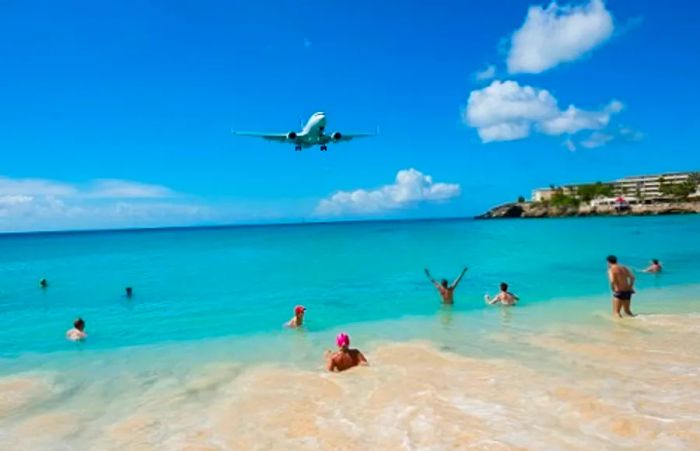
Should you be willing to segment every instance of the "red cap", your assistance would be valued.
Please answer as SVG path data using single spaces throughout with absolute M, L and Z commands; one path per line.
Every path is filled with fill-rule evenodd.
M 305 312 L 306 308 L 305 307 L 301 305 L 297 305 L 294 310 L 295 315 L 297 315 L 301 313 Z

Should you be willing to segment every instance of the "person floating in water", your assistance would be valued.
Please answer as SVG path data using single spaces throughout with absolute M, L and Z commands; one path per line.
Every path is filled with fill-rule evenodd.
M 128 299 L 129 298 L 133 297 L 133 291 L 132 287 L 126 287 L 125 290 L 125 295 Z
M 81 341 L 87 338 L 87 335 L 85 331 L 85 322 L 82 318 L 78 317 L 73 323 L 74 327 L 66 332 L 66 339 L 73 341 Z
M 41 278 L 39 282 L 40 287 L 44 289 L 48 287 L 48 282 L 46 278 Z
M 489 294 L 485 294 L 485 301 L 489 304 L 493 305 L 499 303 L 503 305 L 510 306 L 514 306 L 519 299 L 519 297 L 512 293 L 508 291 L 508 284 L 503 281 L 500 285 L 500 292 L 495 296 L 492 299 Z
M 446 279 L 442 279 L 439 284 L 431 275 L 428 269 L 425 269 L 425 273 L 428 278 L 433 284 L 439 292 L 442 299 L 443 303 L 448 304 L 454 304 L 454 292 L 460 282 L 469 268 L 465 267 L 460 274 L 451 285 L 450 285 Z
M 302 327 L 306 308 L 301 305 L 297 305 L 294 309 L 294 317 L 285 324 L 286 327 L 293 328 L 297 328 Z
M 327 369 L 332 372 L 336 371 L 340 372 L 359 365 L 367 365 L 368 363 L 364 355 L 357 349 L 350 349 L 350 337 L 345 333 L 341 333 L 336 337 L 336 342 L 339 349 L 337 352 L 326 351 L 327 365 Z
M 662 271 L 662 267 L 658 259 L 652 259 L 650 264 L 647 268 L 643 270 L 643 272 L 648 273 L 658 273 Z
M 608 273 L 609 279 L 613 293 L 612 306 L 613 304 L 613 314 L 622 319 L 621 308 L 629 316 L 635 316 L 631 311 L 631 300 L 632 296 L 635 292 L 634 287 L 635 277 L 629 269 L 622 265 L 618 264 L 617 256 L 611 255 L 607 257 L 608 267 Z

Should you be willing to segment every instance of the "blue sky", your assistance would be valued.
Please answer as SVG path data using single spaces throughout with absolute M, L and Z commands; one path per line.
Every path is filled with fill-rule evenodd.
M 688 2 L 684 9 L 647 1 L 591 1 L 551 4 L 531 1 L 473 2 L 332 2 L 218 2 L 140 1 L 0 2 L 0 230 L 28 230 L 360 218 L 467 216 L 547 184 L 606 180 L 628 175 L 700 168 L 695 107 L 700 101 L 700 36 L 696 26 L 697 6 Z M 231 129 L 287 132 L 316 110 L 328 113 L 329 129 L 349 132 L 381 131 L 378 137 L 332 146 L 326 154 L 312 149 L 297 154 L 290 146 L 231 136 Z M 324 200 L 334 208 L 318 209 Z

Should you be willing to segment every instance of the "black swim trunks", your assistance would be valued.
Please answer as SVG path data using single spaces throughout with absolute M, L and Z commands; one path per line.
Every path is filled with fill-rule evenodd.
M 613 294 L 614 297 L 620 300 L 624 300 L 626 301 L 631 300 L 632 295 L 635 291 L 615 291 Z

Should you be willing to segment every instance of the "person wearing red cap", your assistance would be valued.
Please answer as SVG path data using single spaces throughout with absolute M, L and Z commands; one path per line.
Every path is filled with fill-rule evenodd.
M 327 369 L 332 372 L 336 371 L 340 372 L 359 365 L 361 364 L 366 365 L 368 364 L 367 360 L 363 354 L 357 349 L 350 349 L 350 336 L 342 331 L 336 338 L 336 342 L 339 349 L 334 353 L 328 350 L 326 354 L 327 362 Z
M 305 312 L 306 308 L 301 305 L 297 305 L 294 310 L 294 316 L 291 320 L 286 323 L 286 327 L 293 328 L 298 328 L 302 326 Z

